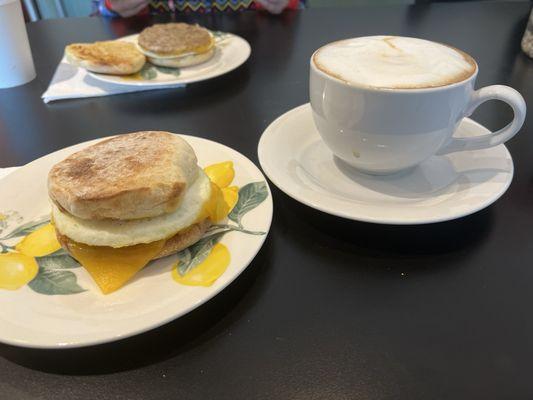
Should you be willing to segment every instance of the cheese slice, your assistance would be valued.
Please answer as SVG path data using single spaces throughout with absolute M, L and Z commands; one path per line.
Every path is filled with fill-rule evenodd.
M 151 243 L 141 244 L 120 248 L 115 248 L 104 246 L 91 246 L 71 241 L 68 248 L 76 260 L 78 260 L 89 273 L 104 294 L 108 294 L 117 290 L 123 286 L 153 258 L 160 252 L 165 244 L 166 240 L 162 240 Z

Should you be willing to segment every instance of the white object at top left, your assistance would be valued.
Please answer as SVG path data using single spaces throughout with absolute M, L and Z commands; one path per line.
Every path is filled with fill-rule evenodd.
M 0 89 L 18 86 L 28 82 L 34 79 L 36 75 L 32 56 L 22 11 L 20 0 L 0 0 Z

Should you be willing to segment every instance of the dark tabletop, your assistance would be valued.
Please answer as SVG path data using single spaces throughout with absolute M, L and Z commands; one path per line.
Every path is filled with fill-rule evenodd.
M 533 399 L 533 134 L 533 115 L 531 111 L 521 132 L 507 144 L 515 162 L 516 174 L 508 192 L 488 209 L 455 221 L 425 226 L 400 227 L 365 224 L 335 218 L 307 208 L 272 187 L 275 206 L 273 225 L 264 247 L 245 273 L 220 295 L 187 316 L 151 332 L 118 342 L 89 348 L 58 351 L 30 350 L 0 345 L 0 399 L 464 399 Z M 38 75 L 36 80 L 22 87 L 0 91 L 0 167 L 23 164 L 68 145 L 121 132 L 156 129 L 196 135 L 227 144 L 257 162 L 257 142 L 263 130 L 279 114 L 308 101 L 308 59 L 313 50 L 330 41 L 353 36 L 381 34 L 411 35 L 448 43 L 473 54 L 480 66 L 478 86 L 499 83 L 516 87 L 529 102 L 533 95 L 533 62 L 520 52 L 519 45 L 531 4 L 479 2 L 393 7 L 314 9 L 277 16 L 251 13 L 190 18 L 215 29 L 231 31 L 244 37 L 252 44 L 252 56 L 245 65 L 225 76 L 177 90 L 165 90 L 45 104 L 40 99 L 68 42 L 100 40 L 140 31 L 150 20 L 110 21 L 93 18 L 46 21 L 30 24 L 28 29 Z M 494 102 L 482 106 L 473 117 L 491 128 L 501 127 L 512 117 L 508 107 Z

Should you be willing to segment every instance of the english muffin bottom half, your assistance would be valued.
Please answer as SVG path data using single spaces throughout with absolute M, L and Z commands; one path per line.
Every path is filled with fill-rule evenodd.
M 103 41 L 91 43 L 76 43 L 66 46 L 65 53 L 68 61 L 72 64 L 83 68 L 93 72 L 114 75 L 128 75 L 136 73 L 140 71 L 146 62 L 146 58 L 142 52 L 140 52 L 135 44 L 123 41 L 116 40 L 114 41 Z
M 216 219 L 217 197 L 211 181 L 199 166 L 193 149 L 179 136 L 168 132 L 154 131 L 145 131 L 121 135 L 100 142 L 71 155 L 53 167 L 48 175 L 48 187 L 52 210 L 52 219 L 58 239 L 63 248 L 87 270 L 104 294 L 110 293 L 122 287 L 151 260 L 174 254 L 197 242 Z

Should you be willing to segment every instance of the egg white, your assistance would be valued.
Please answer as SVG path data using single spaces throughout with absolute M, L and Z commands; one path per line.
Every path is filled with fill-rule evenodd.
M 89 220 L 81 219 L 60 210 L 56 205 L 52 203 L 52 216 L 56 228 L 60 233 L 77 242 L 93 246 L 108 246 L 116 248 L 135 245 L 141 243 L 149 243 L 171 237 L 179 231 L 193 225 L 202 210 L 203 205 L 209 198 L 211 194 L 210 180 L 201 168 L 197 178 L 186 192 L 179 207 L 174 212 L 155 217 L 132 220 Z

